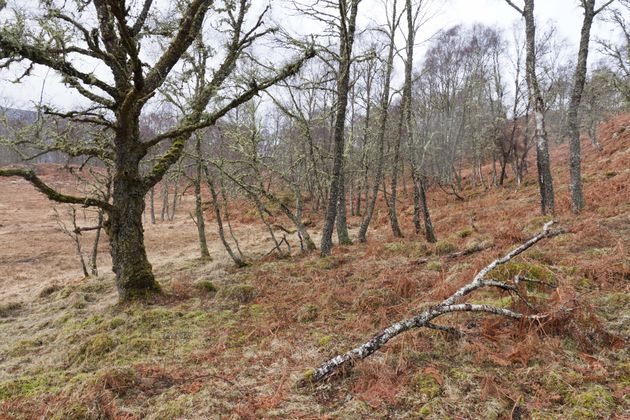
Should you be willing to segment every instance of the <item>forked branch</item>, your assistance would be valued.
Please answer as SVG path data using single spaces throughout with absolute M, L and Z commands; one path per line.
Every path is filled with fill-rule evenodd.
M 458 290 L 440 304 L 430 308 L 413 317 L 395 323 L 380 332 L 367 342 L 345 353 L 332 358 L 314 369 L 308 370 L 301 381 L 302 385 L 319 381 L 329 376 L 343 366 L 352 363 L 357 360 L 366 358 L 378 350 L 390 340 L 403 332 L 416 328 L 424 327 L 441 330 L 447 328 L 435 325 L 432 321 L 445 314 L 456 312 L 481 312 L 504 316 L 516 319 L 529 319 L 533 320 L 545 318 L 544 314 L 527 315 L 506 309 L 484 304 L 456 303 L 463 297 L 478 289 L 486 287 L 497 287 L 504 290 L 517 291 L 516 287 L 507 283 L 485 278 L 494 268 L 509 261 L 543 239 L 555 236 L 565 232 L 561 230 L 553 231 L 549 229 L 554 222 L 547 222 L 541 232 L 529 240 L 500 258 L 495 260 L 478 272 L 471 282 Z

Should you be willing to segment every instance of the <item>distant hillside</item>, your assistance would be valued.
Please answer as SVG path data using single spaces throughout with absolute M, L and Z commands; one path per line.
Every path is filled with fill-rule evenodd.
M 6 116 L 8 120 L 13 121 L 21 121 L 27 123 L 32 123 L 36 121 L 37 117 L 37 112 L 33 111 L 13 108 L 0 107 L 0 113 L 3 117 Z

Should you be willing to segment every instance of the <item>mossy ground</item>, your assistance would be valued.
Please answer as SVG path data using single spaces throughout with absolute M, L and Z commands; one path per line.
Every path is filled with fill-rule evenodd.
M 390 237 L 386 210 L 378 209 L 367 243 L 334 248 L 333 256 L 323 259 L 311 254 L 278 260 L 271 257 L 242 269 L 234 269 L 228 260 L 198 261 L 188 255 L 166 259 L 154 267 L 165 294 L 148 302 L 118 303 L 112 275 L 61 283 L 40 292 L 41 285 L 0 316 L 0 417 L 19 418 L 235 418 L 507 418 L 517 409 L 526 418 L 630 418 L 630 354 L 626 348 L 630 334 L 628 286 L 630 237 L 630 209 L 619 194 L 601 195 L 630 183 L 630 173 L 618 169 L 614 177 L 598 176 L 585 186 L 589 208 L 574 219 L 564 198 L 559 199 L 558 218 L 571 233 L 545 241 L 491 275 L 505 281 L 522 274 L 551 284 L 521 288 L 536 309 L 554 315 L 536 324 L 483 315 L 458 314 L 442 318 L 438 323 L 455 327 L 465 334 L 459 339 L 434 330 L 416 330 L 395 338 L 381 351 L 325 383 L 303 388 L 293 386 L 314 366 L 369 339 L 379 329 L 437 303 L 468 281 L 482 267 L 538 230 L 546 219 L 535 215 L 538 204 L 535 181 L 515 192 L 513 186 L 480 194 L 470 186 L 462 194 L 476 196 L 463 203 L 433 190 L 429 194 L 436 233 L 446 246 L 426 245 L 421 236 L 414 237 L 411 216 L 401 217 L 405 239 Z M 522 311 L 528 310 L 516 297 L 493 289 L 470 296 L 470 300 Z M 584 170 L 594 175 L 601 172 L 598 155 L 586 155 Z M 608 152 L 615 166 L 629 167 L 630 154 Z M 444 254 L 473 247 L 484 250 L 452 260 Z M 559 192 L 566 190 L 567 175 L 558 169 L 555 173 Z M 472 208 L 476 211 L 475 230 L 469 229 Z M 416 259 L 431 255 L 429 264 L 420 265 Z M 349 218 L 352 229 L 360 219 Z

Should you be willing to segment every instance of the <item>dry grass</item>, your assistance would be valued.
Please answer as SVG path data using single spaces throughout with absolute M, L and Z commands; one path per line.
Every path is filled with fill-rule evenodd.
M 0 299 L 9 304 L 0 319 L 0 418 L 211 418 L 215 417 L 270 418 L 508 418 L 517 412 L 527 418 L 629 418 L 630 370 L 627 345 L 630 334 L 630 193 L 630 130 L 611 137 L 630 121 L 623 116 L 602 126 L 604 151 L 598 154 L 585 142 L 584 177 L 588 208 L 577 218 L 569 214 L 565 145 L 552 153 L 559 210 L 557 216 L 570 233 L 539 244 L 498 275 L 526 272 L 557 284 L 556 289 L 534 288 L 524 291 L 539 308 L 555 314 L 540 325 L 463 313 L 445 320 L 466 334 L 458 340 L 434 331 L 410 332 L 392 341 L 382 351 L 326 383 L 307 390 L 293 387 L 306 369 L 369 338 L 378 329 L 444 298 L 490 261 L 539 229 L 545 219 L 538 215 L 537 188 L 530 173 L 526 185 L 517 190 L 512 184 L 481 194 L 469 185 L 464 192 L 468 200 L 462 203 L 436 190 L 429 193 L 438 238 L 458 251 L 488 240 L 493 247 L 467 257 L 447 261 L 439 246 L 429 246 L 413 236 L 408 197 L 401 205 L 402 227 L 409 236 L 401 240 L 390 237 L 386 210 L 380 206 L 368 243 L 335 248 L 333 256 L 323 260 L 312 254 L 279 260 L 272 255 L 242 270 L 231 267 L 209 223 L 212 262 L 197 259 L 196 229 L 186 214 L 193 204 L 187 196 L 175 222 L 146 226 L 147 249 L 167 296 L 151 304 L 118 306 L 111 273 L 96 279 L 81 279 L 72 246 L 50 221 L 50 204 L 21 181 L 0 181 L 0 230 L 0 271 L 11 274 L 0 278 Z M 249 208 L 240 202 L 233 210 L 234 226 L 251 260 L 266 254 L 272 247 Z M 521 304 L 500 291 L 473 295 L 471 300 L 524 310 Z M 310 215 L 316 239 L 322 224 L 317 215 Z M 474 212 L 477 231 L 470 230 L 470 217 Z M 428 255 L 430 262 L 419 266 L 415 261 Z M 358 218 L 349 218 L 351 229 L 356 229 Z M 555 311 L 561 307 L 574 308 L 571 312 Z M 47 167 L 56 182 L 64 182 Z M 105 254 L 100 266 L 109 264 Z

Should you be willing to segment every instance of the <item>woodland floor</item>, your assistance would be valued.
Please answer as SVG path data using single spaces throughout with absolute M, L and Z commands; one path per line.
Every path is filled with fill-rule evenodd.
M 465 283 L 483 266 L 540 230 L 546 218 L 539 216 L 536 179 L 532 171 L 519 189 L 511 178 L 503 188 L 466 187 L 463 202 L 438 190 L 429 192 L 438 245 L 429 245 L 412 233 L 410 201 L 403 192 L 400 207 L 405 240 L 391 238 L 385 205 L 376 214 L 367 244 L 333 248 L 333 256 L 321 260 L 316 254 L 280 259 L 265 255 L 272 247 L 253 210 L 243 205 L 234 209 L 234 227 L 242 249 L 254 264 L 241 270 L 233 267 L 220 246 L 210 214 L 207 228 L 213 261 L 198 260 L 196 228 L 188 215 L 194 201 L 187 194 L 174 222 L 146 223 L 147 251 L 166 296 L 148 304 L 118 305 L 105 243 L 102 247 L 99 278 L 83 279 L 71 241 L 56 229 L 51 204 L 24 181 L 0 179 L 0 418 L 440 418 L 630 418 L 630 115 L 603 124 L 600 137 L 605 150 L 597 152 L 585 140 L 583 172 L 587 209 L 578 218 L 569 215 L 567 145 L 553 149 L 554 179 L 557 197 L 557 221 L 570 233 L 541 242 L 502 270 L 505 277 L 521 273 L 555 284 L 555 289 L 529 289 L 529 298 L 543 311 L 554 314 L 541 323 L 519 322 L 492 316 L 461 314 L 441 318 L 441 322 L 458 328 L 466 334 L 458 340 L 430 330 L 411 331 L 391 341 L 380 352 L 341 375 L 314 387 L 298 388 L 294 385 L 310 368 L 369 339 L 378 330 L 440 300 Z M 488 291 L 471 296 L 468 300 L 523 310 L 522 305 L 503 292 Z M 464 249 L 482 242 L 494 244 L 483 252 L 451 260 L 439 254 Z M 73 187 L 53 166 L 41 167 L 47 181 Z M 315 216 L 310 231 L 317 237 L 323 224 Z M 354 216 L 349 221 L 354 234 L 360 220 Z

